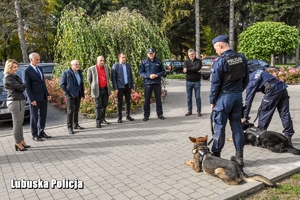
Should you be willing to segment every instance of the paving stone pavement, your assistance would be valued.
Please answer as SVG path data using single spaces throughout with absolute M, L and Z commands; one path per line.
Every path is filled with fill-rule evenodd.
M 24 129 L 25 141 L 33 147 L 24 152 L 15 152 L 11 123 L 0 123 L 0 180 L 0 191 L 2 199 L 99 199 L 103 200 L 112 199 L 120 200 L 133 199 L 139 200 L 144 199 L 202 199 L 237 199 L 261 188 L 263 184 L 255 181 L 234 186 L 229 186 L 219 179 L 203 173 L 196 173 L 190 168 L 184 165 L 184 161 L 192 158 L 192 150 L 193 146 L 187 137 L 191 136 L 195 137 L 208 135 L 211 139 L 210 122 L 210 107 L 208 99 L 210 85 L 210 81 L 202 81 L 201 93 L 202 101 L 202 118 L 196 115 L 195 101 L 193 101 L 195 114 L 187 117 L 183 115 L 187 112 L 184 80 L 168 80 L 167 89 L 168 93 L 167 98 L 163 105 L 165 120 L 156 119 L 155 105 L 151 106 L 150 121 L 144 122 L 142 109 L 132 114 L 135 120 L 131 122 L 125 121 L 119 125 L 116 118 L 106 119 L 112 124 L 104 125 L 99 129 L 95 127 L 95 120 L 80 118 L 80 124 L 85 130 L 75 130 L 76 135 L 69 135 L 66 126 L 66 114 L 50 106 L 49 105 L 46 132 L 54 137 L 43 142 L 34 142 L 31 138 L 29 127 L 29 120 L 24 121 Z M 245 172 L 250 175 L 258 173 L 276 181 L 300 170 L 300 157 L 287 153 L 276 154 L 264 149 L 247 145 L 244 150 Z M 298 101 L 300 97 L 300 85 L 293 85 L 288 87 L 290 97 L 290 109 L 296 133 L 293 138 L 294 147 L 300 148 L 300 128 L 298 124 L 300 116 L 300 105 Z M 222 154 L 223 158 L 229 159 L 235 152 L 232 142 L 226 141 Z M 282 126 L 277 111 L 268 130 L 282 131 Z M 256 115 L 262 95 L 257 93 L 250 116 L 254 119 Z M 84 184 L 83 189 L 65 189 L 67 186 L 74 188 L 73 183 Z M 16 187 L 22 187 L 22 178 L 24 185 L 38 189 L 12 189 Z M 231 138 L 229 123 L 226 130 L 226 137 Z M 70 184 L 63 185 L 66 181 Z

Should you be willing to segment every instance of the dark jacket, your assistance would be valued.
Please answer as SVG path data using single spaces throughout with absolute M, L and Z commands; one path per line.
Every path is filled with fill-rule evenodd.
M 123 68 L 121 64 L 119 63 L 115 63 L 112 68 L 112 81 L 114 90 L 116 90 L 120 88 L 125 88 L 125 83 L 124 79 Z M 132 70 L 130 65 L 126 63 L 127 76 L 128 80 L 128 86 L 130 89 L 134 89 L 134 84 L 133 79 Z
M 38 74 L 34 68 L 30 65 L 23 70 L 23 79 L 26 86 L 26 87 L 25 91 L 30 103 L 34 101 L 42 101 L 48 97 L 49 95 L 44 79 L 43 71 L 41 67 L 38 67 L 38 68 L 42 74 L 43 79 L 42 80 L 39 74 Z
M 224 51 L 220 56 L 220 57 L 215 60 L 212 67 L 211 74 L 211 86 L 209 98 L 210 100 L 210 104 L 215 104 L 217 100 L 219 94 L 220 94 L 224 91 L 236 91 L 243 92 L 246 88 L 249 82 L 249 73 L 248 68 L 247 61 L 244 55 L 240 54 L 241 57 L 243 61 L 244 65 L 245 76 L 243 78 L 233 81 L 224 81 L 223 78 L 225 73 L 228 73 L 228 69 L 226 60 L 221 57 L 224 55 L 233 56 L 237 54 L 236 52 L 231 49 Z
M 80 85 L 78 85 L 78 82 L 75 76 L 75 72 L 70 68 L 70 69 L 63 72 L 62 75 L 60 82 L 60 86 L 64 92 L 65 95 L 70 96 L 74 98 L 76 98 L 79 96 L 84 98 L 84 88 L 82 71 L 78 69 L 78 73 L 80 77 L 81 81 L 80 80 Z
M 284 82 L 280 81 L 271 74 L 263 70 L 256 70 L 249 75 L 250 79 L 249 83 L 246 89 L 246 93 L 245 104 L 247 106 L 251 106 L 256 93 L 256 92 L 260 92 L 264 93 L 265 89 L 265 86 L 267 82 L 272 83 L 271 86 L 272 89 L 268 92 L 274 96 L 281 91 L 286 89 L 288 87 Z
M 26 85 L 24 84 L 19 76 L 11 74 L 8 74 L 7 76 L 6 74 L 3 80 L 3 83 L 5 88 L 7 92 L 7 101 L 12 101 L 25 100 L 25 96 L 23 92 L 25 91 Z
M 183 69 L 184 68 L 188 69 L 187 70 L 186 75 L 186 80 L 192 82 L 196 82 L 201 81 L 201 72 L 197 72 L 202 69 L 202 61 L 200 59 L 196 58 L 195 58 L 193 62 L 191 59 L 186 60 L 184 63 Z
M 157 58 L 155 57 L 153 61 L 152 61 L 148 58 L 144 59 L 141 64 L 139 68 L 140 72 L 140 76 L 144 79 L 144 83 L 145 85 L 154 84 L 161 84 L 161 77 L 165 75 L 165 70 L 163 66 L 161 61 Z M 150 79 L 150 75 L 152 74 L 156 74 L 158 77 L 154 79 Z

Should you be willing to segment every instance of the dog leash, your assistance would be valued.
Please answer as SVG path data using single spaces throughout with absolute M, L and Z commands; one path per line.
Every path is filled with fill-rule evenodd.
M 210 115 L 210 121 L 211 127 L 212 137 L 208 144 L 209 147 L 210 144 L 213 140 L 214 131 L 213 124 L 212 115 L 213 117 L 213 110 Z
M 253 122 L 254 124 L 255 122 L 259 116 L 261 111 L 261 104 L 260 106 L 257 113 L 256 117 Z

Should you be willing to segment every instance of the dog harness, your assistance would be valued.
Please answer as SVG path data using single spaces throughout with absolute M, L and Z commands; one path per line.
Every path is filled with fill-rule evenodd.
M 203 160 L 205 155 L 209 152 L 210 152 L 210 149 L 208 148 L 206 143 L 204 144 L 200 143 L 196 145 L 195 144 L 193 151 L 192 149 L 193 154 L 199 153 L 200 154 L 199 158 L 199 162 L 200 172 L 203 172 L 202 165 Z M 201 146 L 204 149 L 198 150 L 197 148 Z
M 259 139 L 261 135 L 265 132 L 267 131 L 265 130 L 260 130 L 260 129 L 256 127 L 252 127 L 247 129 L 246 128 L 245 133 L 250 133 L 256 136 L 256 141 L 254 143 L 255 146 L 258 146 L 259 142 Z

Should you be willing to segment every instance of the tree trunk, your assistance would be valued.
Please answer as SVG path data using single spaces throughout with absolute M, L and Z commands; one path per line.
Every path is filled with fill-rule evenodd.
M 27 48 L 25 40 L 24 31 L 22 21 L 21 11 L 20 6 L 20 0 L 14 0 L 14 3 L 16 12 L 18 27 L 18 34 L 20 42 L 22 54 L 24 64 L 29 62 L 27 52 Z
M 276 67 L 275 66 L 275 58 L 274 54 L 271 54 L 271 59 L 270 66 Z
M 230 0 L 230 9 L 229 24 L 229 45 L 231 48 L 231 49 L 235 50 L 235 45 L 234 30 L 234 15 L 235 17 L 234 10 L 234 0 Z
M 200 16 L 199 0 L 195 0 L 195 27 L 196 31 L 195 36 L 196 42 L 195 46 L 196 44 L 196 57 L 199 58 L 200 58 L 200 50 L 201 52 L 200 47 L 200 18 L 199 14 Z

